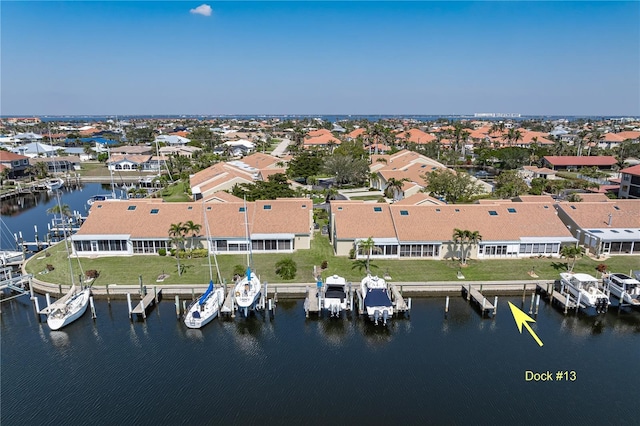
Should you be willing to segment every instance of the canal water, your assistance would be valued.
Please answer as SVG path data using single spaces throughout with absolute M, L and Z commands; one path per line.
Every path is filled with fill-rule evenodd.
M 173 300 L 162 301 L 145 320 L 128 321 L 126 301 L 96 301 L 97 319 L 93 321 L 89 313 L 61 331 L 50 331 L 46 324 L 37 322 L 28 296 L 3 303 L 1 318 L 1 422 L 2 426 L 44 424 L 142 425 L 205 424 L 375 424 L 637 424 L 638 394 L 638 364 L 640 360 L 640 313 L 612 311 L 599 317 L 564 314 L 543 302 L 532 328 L 544 344 L 541 348 L 527 332 L 519 333 L 507 304 L 508 300 L 520 307 L 521 298 L 500 297 L 496 318 L 482 318 L 477 310 L 456 294 L 445 319 L 443 298 L 415 299 L 410 319 L 394 319 L 388 327 L 376 326 L 361 318 L 305 318 L 302 300 L 281 301 L 274 316 L 215 320 L 201 330 L 189 330 L 176 317 Z M 527 372 L 551 372 L 553 381 L 527 381 Z
M 443 298 L 414 299 L 411 319 L 394 319 L 388 327 L 375 326 L 360 318 L 305 318 L 302 300 L 280 301 L 275 317 L 215 320 L 201 330 L 188 330 L 176 316 L 172 299 L 161 302 L 144 321 L 128 321 L 126 301 L 96 301 L 97 320 L 92 320 L 89 313 L 59 332 L 37 321 L 27 296 L 2 303 L 0 318 L 0 425 L 47 424 L 142 425 L 207 424 L 443 424 L 637 424 L 639 387 L 637 375 L 640 358 L 640 313 L 613 310 L 596 318 L 563 313 L 543 302 L 532 328 L 545 345 L 540 347 L 525 329 L 520 335 L 506 302 L 522 305 L 521 297 L 500 297 L 495 319 L 484 318 L 460 296 L 454 295 L 446 319 Z M 45 211 L 58 202 L 45 194 L 28 206 L 2 216 L 5 227 L 31 240 L 35 223 L 42 232 L 51 218 Z M 63 191 L 61 202 L 84 214 L 88 197 L 109 191 L 98 184 L 88 184 L 80 191 Z M 526 381 L 528 373 L 552 372 L 553 381 Z M 557 381 L 556 372 L 567 372 Z

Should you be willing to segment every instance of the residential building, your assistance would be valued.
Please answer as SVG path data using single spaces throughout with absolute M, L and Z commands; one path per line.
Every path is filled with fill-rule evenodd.
M 555 205 L 558 212 L 558 218 L 564 222 L 567 228 L 578 241 L 582 245 L 592 254 L 597 256 L 601 255 L 640 254 L 640 200 L 611 200 L 607 202 L 591 202 L 559 203 Z
M 553 170 L 576 170 L 583 167 L 596 167 L 602 170 L 612 170 L 617 163 L 617 159 L 612 156 L 544 156 L 543 160 L 545 167 L 551 168 Z
M 11 179 L 23 176 L 26 174 L 26 170 L 29 166 L 29 157 L 11 152 L 5 151 L 0 151 L 0 171 L 7 170 L 7 177 L 11 178 Z
M 637 165 L 620 170 L 621 178 L 620 189 L 618 194 L 619 198 L 623 198 L 640 199 L 640 165 Z
M 208 247 L 209 251 L 219 254 L 242 254 L 248 252 L 246 229 L 248 228 L 252 252 L 257 253 L 290 253 L 299 249 L 309 249 L 313 230 L 313 205 L 309 199 L 284 199 L 260 201 L 246 203 L 234 201 L 209 203 L 165 203 L 160 200 L 109 200 L 94 203 L 86 220 L 77 233 L 72 236 L 73 252 L 79 256 L 157 254 L 160 249 L 171 249 L 171 238 L 168 234 L 171 225 L 179 222 L 183 223 L 190 220 L 201 225 L 201 230 L 194 238 L 195 247 Z M 204 220 L 205 210 L 210 234 L 209 243 L 206 237 Z M 186 235 L 188 247 L 190 236 Z

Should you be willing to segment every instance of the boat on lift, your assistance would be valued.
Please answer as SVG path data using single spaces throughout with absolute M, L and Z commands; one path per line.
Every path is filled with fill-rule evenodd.
M 251 241 L 249 235 L 246 201 L 245 199 L 244 211 L 245 221 L 245 230 L 247 250 L 247 269 L 243 278 L 238 281 L 234 289 L 235 301 L 239 311 L 243 313 L 245 317 L 248 317 L 250 311 L 256 309 L 260 301 L 262 291 L 261 287 L 261 283 L 259 279 L 251 269 Z
M 640 307 L 640 281 L 625 274 L 619 273 L 613 273 L 604 277 L 603 280 L 605 287 L 609 289 L 611 295 L 615 296 L 615 298 L 625 304 L 631 305 L 636 307 Z
M 389 319 L 393 316 L 394 310 L 386 281 L 382 278 L 368 274 L 361 282 L 361 291 L 366 315 L 377 325 L 381 319 L 384 326 L 386 325 Z
M 50 178 L 52 179 L 48 179 L 45 183 L 45 185 L 48 191 L 53 191 L 61 188 L 64 184 L 64 180 L 61 178 Z
M 610 303 L 609 298 L 603 291 L 599 289 L 597 279 L 588 274 L 582 273 L 565 272 L 560 274 L 561 283 L 577 301 L 580 305 L 584 305 L 588 310 L 595 310 L 596 314 L 606 312 Z
M 208 259 L 210 278 L 209 286 L 203 294 L 189 306 L 184 316 L 184 322 L 187 327 L 197 329 L 202 327 L 207 324 L 218 315 L 224 302 L 225 294 L 223 286 L 216 287 L 213 281 L 211 258 L 209 254 Z M 209 253 L 212 251 L 210 247 L 210 234 L 209 227 L 203 200 L 203 211 L 207 240 L 207 249 Z M 219 281 L 222 282 L 216 257 L 214 250 L 214 257 Z
M 345 278 L 337 275 L 333 275 L 326 278 L 323 286 L 321 290 L 322 309 L 328 311 L 332 317 L 339 317 L 341 312 L 350 308 L 347 292 L 347 284 Z

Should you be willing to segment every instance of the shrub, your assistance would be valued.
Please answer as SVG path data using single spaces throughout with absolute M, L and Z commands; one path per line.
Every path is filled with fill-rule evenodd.
M 597 265 L 596 270 L 601 273 L 602 273 L 606 272 L 608 267 L 607 266 L 606 264 L 601 263 Z
M 170 251 L 171 256 L 175 256 L 176 250 L 175 248 L 171 248 Z
M 98 278 L 99 274 L 100 273 L 96 270 L 87 270 L 85 273 L 86 277 L 89 278 L 93 279 Z
M 349 252 L 349 259 L 355 259 L 356 257 L 356 253 L 355 248 L 351 248 Z
M 275 264 L 276 268 L 276 274 L 283 279 L 288 280 L 294 279 L 297 271 L 297 266 L 295 262 L 292 258 L 288 257 L 282 259 Z
M 46 268 L 48 271 L 52 271 L 56 268 L 51 264 L 46 264 Z
M 322 261 L 321 265 L 321 269 L 327 269 L 328 265 L 328 261 L 327 260 L 323 260 L 325 261 Z
M 199 249 L 195 249 L 191 251 L 191 257 L 194 258 L 200 258 L 207 257 L 208 255 L 208 250 L 203 248 Z
M 166 256 L 167 252 L 165 248 L 162 248 L 158 250 L 158 255 L 161 256 Z
M 235 265 L 233 269 L 233 274 L 235 279 L 235 276 L 239 276 L 241 277 L 245 274 L 246 268 L 245 266 L 241 265 Z

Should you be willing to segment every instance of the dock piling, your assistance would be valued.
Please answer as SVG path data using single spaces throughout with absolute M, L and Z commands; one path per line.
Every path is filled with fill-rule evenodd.
M 36 315 L 38 322 L 41 322 L 39 304 L 39 302 L 37 297 L 34 297 L 34 306 Z
M 92 317 L 94 320 L 97 318 L 96 313 L 93 296 L 90 296 L 89 300 L 90 304 Z
M 110 297 L 109 288 L 109 284 L 106 284 L 106 287 L 107 301 L 110 306 Z
M 493 315 L 495 318 L 497 311 L 497 306 L 498 300 L 498 296 L 495 296 L 494 299 L 494 310 Z
M 46 298 L 47 308 L 49 308 L 51 304 L 50 294 L 48 293 L 46 293 Z
M 445 307 L 445 314 L 447 314 L 449 310 L 450 297 L 448 296 L 446 296 Z
M 192 301 L 195 300 L 195 290 L 193 286 L 192 289 Z
M 187 309 L 186 304 L 186 300 L 183 300 L 182 303 L 182 311 L 186 313 Z
M 529 313 L 529 315 L 533 314 L 533 310 L 535 299 L 535 290 L 532 294 L 530 306 Z
M 131 321 L 132 319 L 132 306 L 131 297 L 130 293 L 127 293 L 128 312 L 128 314 Z
M 177 319 L 180 319 L 180 302 L 179 297 L 176 293 L 175 297 L 175 301 L 176 313 Z
M 538 315 L 540 300 L 540 294 L 536 295 L 536 300 L 535 311 L 535 315 Z
M 523 288 L 522 301 L 522 305 L 524 306 L 526 299 L 526 284 L 523 284 Z

